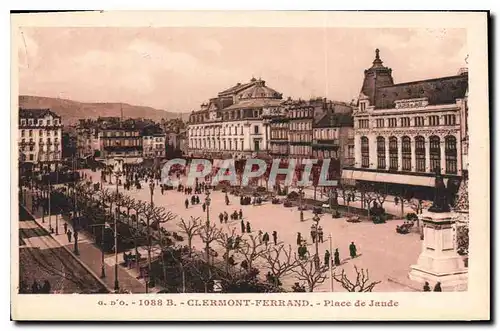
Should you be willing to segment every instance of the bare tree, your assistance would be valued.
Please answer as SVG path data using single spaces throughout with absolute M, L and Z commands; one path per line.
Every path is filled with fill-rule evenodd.
M 224 248 L 224 252 L 225 270 L 226 273 L 229 274 L 230 262 L 230 252 L 236 249 L 235 244 L 236 236 L 237 238 L 236 232 L 236 228 L 233 227 L 229 232 L 225 232 L 221 231 L 219 236 L 216 241 L 220 245 Z
M 315 264 L 313 259 L 301 260 L 295 256 L 295 260 L 296 260 L 298 264 L 298 268 L 293 269 L 291 273 L 295 274 L 298 280 L 306 282 L 309 292 L 313 292 L 315 288 L 322 284 L 326 279 L 326 272 L 330 269 L 324 265 L 320 266 L 320 268 L 316 268 Z
M 201 222 L 200 217 L 196 217 L 196 218 L 191 216 L 189 220 L 190 221 L 186 221 L 182 218 L 181 217 L 181 221 L 177 224 L 181 230 L 182 233 L 186 234 L 188 243 L 189 251 L 189 256 L 193 255 L 192 254 L 192 241 L 194 237 L 199 231 L 201 226 Z
M 263 256 L 268 249 L 268 246 L 263 242 L 262 242 L 256 237 L 250 234 L 247 239 L 243 240 L 237 251 L 242 254 L 245 261 L 247 265 L 247 270 L 251 270 L 253 268 L 253 264 L 258 258 Z
M 366 274 L 363 268 L 360 271 L 355 265 L 354 267 L 357 275 L 355 282 L 351 282 L 348 278 L 343 268 L 341 273 L 337 275 L 334 274 L 333 277 L 335 280 L 341 284 L 341 286 L 349 292 L 372 292 L 373 288 L 378 284 L 382 282 L 380 281 L 370 282 L 368 270 L 366 270 Z
M 221 232 L 219 228 L 214 224 L 210 224 L 209 222 L 205 222 L 205 225 L 199 227 L 199 231 L 197 231 L 197 234 L 205 245 L 205 252 L 208 265 L 209 263 L 210 265 L 210 245 L 219 238 Z
M 262 256 L 265 262 L 266 267 L 268 268 L 273 277 L 274 285 L 278 286 L 281 278 L 290 272 L 299 265 L 299 261 L 293 257 L 291 245 L 288 245 L 288 250 L 283 243 L 277 246 L 273 246 L 268 250 L 264 252 Z

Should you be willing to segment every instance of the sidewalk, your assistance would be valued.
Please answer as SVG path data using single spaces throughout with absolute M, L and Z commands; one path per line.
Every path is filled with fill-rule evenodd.
M 82 232 L 79 232 L 78 243 L 78 247 L 79 255 L 75 257 L 89 268 L 95 276 L 101 279 L 108 289 L 113 290 L 115 278 L 114 273 L 114 254 L 109 254 L 105 256 L 105 262 L 111 260 L 107 257 L 112 256 L 112 262 L 104 263 L 106 278 L 100 278 L 102 265 L 102 251 L 93 244 L 93 239 Z M 67 224 L 69 229 L 73 232 L 71 225 L 59 215 L 52 214 L 50 222 L 47 214 L 45 217 L 45 222 L 42 221 L 41 209 L 32 211 L 31 197 L 29 194 L 25 208 L 32 214 L 36 222 L 42 227 L 46 229 L 51 236 L 61 247 L 65 247 L 74 253 L 74 239 L 72 235 L 71 242 L 68 242 L 68 238 L 64 231 L 64 224 Z M 129 269 L 119 266 L 118 271 L 118 278 L 120 289 L 129 291 L 132 293 L 145 293 L 145 281 L 136 279 L 136 273 L 135 269 Z M 56 222 L 56 216 L 58 220 L 58 235 L 55 234 Z M 152 293 L 156 292 L 160 289 L 154 288 L 150 288 L 148 292 Z M 50 225 L 54 228 L 54 233 L 50 233 Z

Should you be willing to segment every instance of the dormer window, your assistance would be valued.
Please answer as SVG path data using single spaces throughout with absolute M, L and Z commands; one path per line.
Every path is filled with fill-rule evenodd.
M 21 125 L 24 126 L 26 125 L 26 120 L 25 119 L 21 119 Z
M 33 119 L 29 119 L 28 121 L 28 125 L 33 125 Z
M 364 112 L 366 109 L 366 102 L 360 102 L 360 111 Z

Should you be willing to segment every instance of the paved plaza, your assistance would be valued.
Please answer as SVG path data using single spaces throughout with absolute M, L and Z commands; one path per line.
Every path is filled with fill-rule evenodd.
M 328 237 L 331 233 L 333 249 L 338 248 L 340 253 L 340 258 L 343 262 L 337 271 L 345 270 L 347 274 L 353 276 L 355 266 L 369 270 L 370 280 L 382 282 L 375 287 L 374 291 L 410 291 L 418 289 L 418 285 L 409 281 L 407 276 L 410 269 L 410 265 L 416 262 L 421 249 L 421 242 L 417 233 L 412 233 L 405 235 L 397 234 L 395 230 L 396 226 L 402 224 L 404 220 L 393 220 L 383 224 L 374 224 L 368 221 L 357 223 L 348 223 L 345 218 L 334 219 L 328 214 L 324 214 L 321 218 L 320 224 L 323 228 L 324 234 L 324 242 L 319 244 L 320 261 L 323 261 L 325 251 L 329 249 Z M 225 194 L 220 191 L 211 192 L 210 221 L 218 225 L 226 231 L 235 228 L 237 234 L 241 234 L 240 221 L 228 221 L 228 224 L 220 224 L 218 214 L 225 211 L 229 214 L 236 210 L 242 209 L 244 222 L 249 221 L 252 229 L 252 234 L 257 235 L 259 229 L 270 234 L 276 230 L 278 234 L 278 241 L 292 246 L 292 251 L 296 251 L 296 236 L 299 231 L 307 241 L 309 253 L 314 254 L 315 248 L 309 235 L 313 215 L 310 210 L 304 212 L 305 222 L 300 222 L 299 213 L 296 207 L 286 208 L 281 205 L 274 205 L 268 202 L 258 206 L 247 205 L 242 207 L 239 203 L 239 197 L 229 195 L 230 203 L 227 207 L 224 198 Z M 204 194 L 200 196 L 200 204 L 185 208 L 184 202 L 189 196 L 175 190 L 165 191 L 162 196 L 159 185 L 154 188 L 154 206 L 161 206 L 177 215 L 177 219 L 163 225 L 168 231 L 179 231 L 177 223 L 181 218 L 188 219 L 192 216 L 205 221 L 206 215 L 201 206 L 205 198 Z M 150 201 L 150 189 L 147 183 L 142 182 L 141 190 L 133 189 L 126 191 L 119 187 L 120 192 L 129 195 L 137 200 Z M 359 256 L 352 261 L 349 257 L 349 251 L 348 246 L 353 241 L 356 245 Z M 85 170 L 92 178 L 95 183 L 100 180 L 100 173 Z M 328 291 L 330 286 L 328 279 L 315 291 Z M 195 238 L 192 243 L 197 249 L 202 250 L 203 246 L 199 238 Z M 284 279 L 285 287 L 293 285 L 294 279 Z M 334 282 L 334 291 L 343 291 L 339 283 Z M 116 185 L 111 184 L 104 184 L 105 188 L 116 190 Z M 223 250 L 213 242 L 212 247 L 219 252 Z

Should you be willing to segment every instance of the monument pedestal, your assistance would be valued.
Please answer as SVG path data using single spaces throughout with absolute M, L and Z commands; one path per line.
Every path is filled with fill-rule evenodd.
M 439 213 L 425 212 L 420 215 L 420 220 L 423 224 L 424 237 L 422 251 L 419 257 L 416 265 L 412 265 L 409 275 L 410 279 L 421 283 L 428 282 L 432 290 L 436 283 L 440 282 L 443 291 L 463 291 L 467 289 L 468 275 L 468 271 L 465 267 L 462 257 L 456 253 L 456 248 L 454 234 L 455 215 L 452 213 Z

